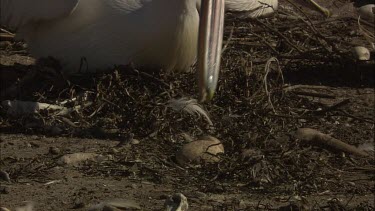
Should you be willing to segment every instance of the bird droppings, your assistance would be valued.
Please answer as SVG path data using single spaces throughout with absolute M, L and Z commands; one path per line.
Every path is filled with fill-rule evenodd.
M 0 51 L 1 100 L 47 103 L 51 105 L 58 105 L 74 111 L 64 116 L 54 115 L 56 111 L 45 109 L 38 113 L 26 114 L 16 117 L 6 115 L 6 108 L 0 107 L 0 145 L 1 149 L 0 168 L 10 174 L 11 183 L 1 182 L 1 206 L 14 210 L 26 201 L 35 201 L 35 210 L 71 210 L 77 198 L 77 210 L 86 210 L 93 205 L 115 198 L 133 199 L 145 210 L 163 210 L 165 198 L 161 199 L 162 194 L 168 196 L 181 192 L 189 199 L 189 210 L 251 210 L 289 210 L 304 206 L 318 210 L 374 210 L 374 159 L 357 156 L 299 140 L 294 136 L 297 128 L 312 128 L 354 146 L 360 146 L 374 138 L 374 53 L 366 38 L 360 33 L 357 16 L 348 17 L 349 13 L 336 7 L 344 1 L 335 1 L 335 9 L 345 15 L 325 19 L 308 14 L 309 20 L 302 14 L 296 15 L 280 7 L 278 15 L 262 20 L 241 20 L 227 13 L 222 65 L 218 90 L 212 101 L 199 106 L 209 115 L 212 126 L 205 117 L 168 107 L 169 99 L 196 98 L 195 72 L 180 75 L 121 66 L 108 70 L 106 74 L 66 76 L 59 74 L 58 67 L 54 62 L 33 63 L 22 43 L 11 41 L 11 45 Z M 217 137 L 226 149 L 219 162 L 183 168 L 175 163 L 176 152 L 187 142 L 206 135 Z M 75 166 L 56 166 L 56 162 L 64 155 L 78 152 L 89 152 L 111 158 L 100 162 L 88 160 Z M 354 60 L 351 51 L 354 46 L 364 46 L 370 50 L 370 60 L 363 63 Z M 276 57 L 280 64 L 282 76 L 273 62 L 265 71 L 265 63 L 272 57 Z M 374 27 L 361 21 L 361 26 L 371 31 Z M 58 154 L 50 153 L 50 146 L 61 150 Z M 140 144 L 134 145 L 129 137 L 140 140 Z M 204 193 L 207 197 L 195 197 L 196 192 Z M 40 147 L 26 147 L 32 141 Z M 51 181 L 61 181 L 50 185 L 43 185 Z M 53 127 L 60 128 L 57 132 L 51 132 Z M 83 106 L 88 102 L 93 102 L 88 107 Z M 185 141 L 184 134 L 189 134 Z

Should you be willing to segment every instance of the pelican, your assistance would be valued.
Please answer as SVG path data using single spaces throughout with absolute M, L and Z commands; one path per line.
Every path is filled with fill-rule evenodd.
M 189 70 L 197 59 L 199 93 L 201 101 L 212 99 L 216 87 L 219 73 L 224 21 L 224 0 L 31 0 L 0 0 L 1 12 L 1 25 L 9 27 L 17 32 L 16 39 L 24 39 L 32 56 L 38 58 L 51 56 L 59 60 L 63 67 L 63 72 L 70 74 L 79 71 L 83 57 L 89 66 L 88 71 L 95 72 L 106 69 L 115 64 L 127 64 L 131 63 L 143 67 L 156 67 L 168 71 L 178 71 Z M 239 10 L 258 11 L 256 17 L 266 13 L 267 9 L 276 10 L 277 0 L 226 0 L 228 10 Z M 312 2 L 314 0 L 303 0 Z
M 218 78 L 223 33 L 224 13 L 224 0 L 162 0 L 22 0 L 0 0 L 1 12 L 1 24 L 17 31 L 16 38 L 26 40 L 30 54 L 37 58 L 52 56 L 61 62 L 64 72 L 68 74 L 78 72 L 82 57 L 87 61 L 90 73 L 104 70 L 115 64 L 133 64 L 144 67 L 157 67 L 167 71 L 176 70 L 188 70 L 195 62 L 198 53 L 199 84 L 200 96 L 201 101 L 212 98 Z

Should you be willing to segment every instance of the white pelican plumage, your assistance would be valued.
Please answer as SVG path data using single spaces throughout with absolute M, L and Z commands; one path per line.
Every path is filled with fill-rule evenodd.
M 131 62 L 148 66 L 159 66 L 167 70 L 177 69 L 182 70 L 187 69 L 195 58 L 197 50 L 200 1 L 193 0 L 62 0 L 1 0 L 1 24 L 17 30 L 17 38 L 24 39 L 28 45 L 30 53 L 37 58 L 51 56 L 59 60 L 66 66 L 65 71 L 78 71 L 81 57 L 86 57 L 91 71 L 103 70 L 114 64 L 127 64 Z
M 167 71 L 174 70 L 188 70 L 195 63 L 198 52 L 199 87 L 201 99 L 210 99 L 213 95 L 218 78 L 223 30 L 224 6 L 224 0 L 0 0 L 1 12 L 1 24 L 17 31 L 16 38 L 25 40 L 32 55 L 37 58 L 52 56 L 60 61 L 66 73 L 73 73 L 78 71 L 83 57 L 88 62 L 89 71 L 93 72 L 106 69 L 116 64 L 127 64 L 132 63 L 137 66 L 158 67 Z M 261 16 L 277 9 L 277 0 L 226 0 L 228 9 L 240 11 L 245 10 L 254 12 L 254 17 Z M 303 0 L 312 2 L 314 0 Z
M 200 46 L 199 50 L 201 77 L 207 77 L 200 80 L 201 99 L 209 98 L 213 95 L 218 77 L 223 29 L 224 7 L 224 0 L 163 0 L 21 0 L 0 0 L 1 12 L 1 24 L 17 31 L 16 38 L 25 40 L 32 55 L 37 58 L 52 56 L 60 61 L 64 68 L 64 73 L 73 73 L 78 71 L 83 56 L 88 64 L 90 72 L 104 70 L 116 64 L 127 64 L 132 63 L 137 66 L 158 67 L 167 71 L 174 70 L 187 70 L 195 63 L 198 50 L 198 32 Z

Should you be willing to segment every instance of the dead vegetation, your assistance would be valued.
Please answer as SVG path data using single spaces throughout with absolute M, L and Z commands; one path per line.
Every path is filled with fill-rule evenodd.
M 3 72 L 1 96 L 2 100 L 16 100 L 39 102 L 65 107 L 70 110 L 62 115 L 52 110 L 15 116 L 7 114 L 6 105 L 2 107 L 0 120 L 2 133 L 22 133 L 52 136 L 110 139 L 125 143 L 125 147 L 118 147 L 116 152 L 100 151 L 104 154 L 111 154 L 114 158 L 101 163 L 89 162 L 78 170 L 89 176 L 101 176 L 113 178 L 135 177 L 162 184 L 166 182 L 186 191 L 197 190 L 204 193 L 232 193 L 240 191 L 244 194 L 256 194 L 273 196 L 305 196 L 297 204 L 291 203 L 289 209 L 308 209 L 340 210 L 353 209 L 369 210 L 374 209 L 373 201 L 366 200 L 352 203 L 350 197 L 356 195 L 374 194 L 374 157 L 354 157 L 339 149 L 332 149 L 320 144 L 312 145 L 301 140 L 294 134 L 297 129 L 303 127 L 312 128 L 346 141 L 351 145 L 356 146 L 373 141 L 374 119 L 373 97 L 374 79 L 374 60 L 359 63 L 351 56 L 351 47 L 358 45 L 370 46 L 359 30 L 357 19 L 352 17 L 339 17 L 324 19 L 299 12 L 292 14 L 287 10 L 281 10 L 276 17 L 263 20 L 240 20 L 231 14 L 227 15 L 222 69 L 217 93 L 213 101 L 202 106 L 210 116 L 197 115 L 173 109 L 169 105 L 170 100 L 185 97 L 196 97 L 195 74 L 189 73 L 167 75 L 162 72 L 137 70 L 129 66 L 118 66 L 104 74 L 88 76 L 76 76 L 67 78 L 60 73 L 58 65 L 50 61 L 29 66 L 22 65 L 2 66 L 3 71 L 15 71 L 14 75 Z M 226 151 L 219 163 L 182 169 L 175 162 L 174 154 L 184 141 L 184 133 L 194 138 L 204 135 L 213 135 L 223 142 Z M 16 182 L 20 179 L 30 179 L 47 180 L 48 170 L 55 165 L 51 155 L 41 155 L 33 160 L 18 162 L 1 157 L 1 169 L 6 169 Z M 13 42 L 2 48 L 2 59 L 25 50 Z M 246 209 L 284 209 L 260 202 L 256 205 L 247 205 Z M 308 197 L 314 194 L 329 195 L 333 200 L 317 201 Z M 219 210 L 235 210 L 235 205 L 223 203 L 213 208 Z M 142 142 L 134 149 L 126 144 L 133 136 Z M 334 200 L 338 194 L 347 195 L 346 201 Z M 361 26 L 371 30 L 373 23 L 364 22 Z M 140 159 L 136 170 L 130 167 Z M 361 97 L 368 94 L 370 100 Z

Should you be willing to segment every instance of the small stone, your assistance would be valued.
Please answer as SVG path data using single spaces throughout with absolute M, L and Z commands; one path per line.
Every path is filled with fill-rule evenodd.
M 349 180 L 348 184 L 354 187 L 357 185 L 353 182 L 350 182 Z
M 136 145 L 140 144 L 140 141 L 137 139 L 132 139 L 131 142 L 132 145 Z
M 9 173 L 5 172 L 7 171 L 0 170 L 0 179 L 7 182 L 11 182 L 10 178 Z
M 50 147 L 49 149 L 49 153 L 54 154 L 52 155 L 56 155 L 60 154 L 61 150 L 59 148 L 55 147 Z
M 10 192 L 9 188 L 5 186 L 0 186 L 0 193 L 3 194 L 9 194 Z
M 109 154 L 110 155 L 103 156 L 100 161 L 104 161 L 108 160 L 109 161 L 113 161 L 115 159 L 114 156 Z
M 207 197 L 207 193 L 206 195 L 205 193 L 198 191 L 195 192 L 195 197 L 201 199 L 203 199 Z
M 30 142 L 31 146 L 34 148 L 39 148 L 40 146 L 38 143 L 34 142 Z
M 77 209 L 84 208 L 85 207 L 85 203 L 79 199 L 76 199 L 74 202 L 73 209 Z
M 111 148 L 110 150 L 111 152 L 109 153 L 115 154 L 119 153 L 119 150 L 115 148 Z
M 306 123 L 308 121 L 305 119 L 299 119 L 298 121 L 301 123 Z
M 247 207 L 246 203 L 244 202 L 245 201 L 240 199 L 235 202 L 236 204 L 236 208 L 239 210 L 245 210 Z

